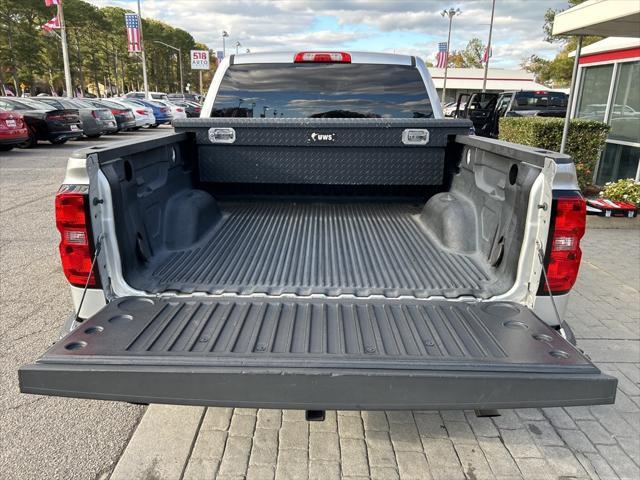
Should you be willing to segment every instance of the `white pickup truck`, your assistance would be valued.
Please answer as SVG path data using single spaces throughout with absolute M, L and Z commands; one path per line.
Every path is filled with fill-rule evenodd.
M 200 118 L 175 120 L 173 134 L 79 151 L 70 158 L 66 178 L 55 199 L 63 268 L 78 312 L 66 324 L 66 334 L 36 362 L 19 369 L 21 391 L 28 393 L 136 402 L 316 410 L 335 409 L 479 409 L 605 404 L 614 403 L 617 379 L 605 375 L 582 354 L 562 318 L 581 261 L 580 241 L 585 229 L 585 203 L 578 190 L 573 162 L 565 155 L 471 135 L 469 120 L 444 119 L 432 81 L 421 59 L 409 56 L 347 52 L 302 52 L 229 56 L 216 71 Z

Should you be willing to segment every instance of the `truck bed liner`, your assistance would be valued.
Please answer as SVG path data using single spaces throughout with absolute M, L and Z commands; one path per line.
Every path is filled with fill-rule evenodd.
M 224 218 L 207 237 L 192 248 L 156 255 L 146 270 L 129 280 L 132 286 L 153 293 L 173 290 L 187 293 L 201 291 L 218 294 L 226 292 L 306 295 L 318 293 L 333 296 L 344 294 L 428 297 L 436 294 L 454 298 L 463 295 L 485 296 L 492 291 L 486 287 L 493 279 L 487 265 L 476 255 L 467 255 L 445 250 L 428 232 L 419 216 L 422 205 L 403 203 L 297 203 L 219 202 Z

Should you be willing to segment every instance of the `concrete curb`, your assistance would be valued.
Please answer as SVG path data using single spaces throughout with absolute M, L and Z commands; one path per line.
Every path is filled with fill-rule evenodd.
M 191 452 L 206 410 L 204 407 L 192 407 L 168 405 L 150 405 L 127 446 L 110 477 L 111 480 L 119 480 L 176 479 L 181 478 L 187 465 Z
M 604 217 L 593 215 L 587 215 L 587 229 L 640 229 L 640 216 L 636 216 L 635 218 L 613 217 Z

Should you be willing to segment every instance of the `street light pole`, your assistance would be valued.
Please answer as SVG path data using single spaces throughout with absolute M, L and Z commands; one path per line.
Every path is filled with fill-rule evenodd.
M 486 90 L 486 84 L 487 80 L 489 63 L 491 55 L 491 50 L 492 34 L 494 18 L 495 6 L 495 0 L 493 0 L 492 4 L 492 8 L 489 34 L 486 55 L 486 61 L 484 67 L 483 81 L 482 90 L 483 94 Z
M 180 77 L 180 82 L 181 94 L 184 93 L 183 74 L 182 62 L 181 53 L 181 49 L 172 45 L 170 45 L 164 42 L 155 40 L 154 43 L 157 43 L 165 46 L 174 50 L 178 52 L 179 71 Z
M 225 38 L 229 36 L 228 32 L 225 30 L 223 30 L 222 33 L 223 52 L 223 58 L 227 57 L 226 56 L 226 51 Z
M 140 36 L 140 46 L 142 59 L 143 81 L 144 90 L 146 99 L 150 98 L 149 97 L 149 92 L 147 72 L 146 63 L 146 58 L 143 41 L 143 27 L 142 22 L 141 11 L 140 0 L 137 1 L 138 13 L 139 24 Z
M 446 87 L 448 68 L 450 45 L 451 34 L 452 28 L 452 21 L 453 17 L 462 13 L 459 8 L 455 9 L 452 7 L 448 10 L 444 10 L 440 13 L 442 17 L 448 16 L 449 20 L 447 48 L 446 61 L 445 68 L 443 85 L 442 98 L 441 103 L 445 104 Z
M 57 5 L 60 25 L 60 29 L 62 48 L 65 79 L 65 85 L 67 97 L 73 97 L 72 85 L 70 67 L 68 50 L 66 33 L 66 29 L 64 17 L 63 7 L 61 3 Z
M 236 54 L 237 56 L 239 52 L 239 48 L 241 45 L 242 44 L 238 41 L 237 41 L 235 46 L 236 48 Z

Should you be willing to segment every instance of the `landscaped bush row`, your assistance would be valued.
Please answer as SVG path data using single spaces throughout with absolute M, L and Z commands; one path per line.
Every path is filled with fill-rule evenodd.
M 573 119 L 570 123 L 566 149 L 566 153 L 572 157 L 575 162 L 579 184 L 582 189 L 592 184 L 593 172 L 605 142 L 606 137 L 610 127 L 602 122 Z M 555 151 L 560 151 L 564 119 L 560 118 L 536 117 L 520 118 L 506 117 L 500 119 L 499 132 L 499 139 L 507 141 Z

